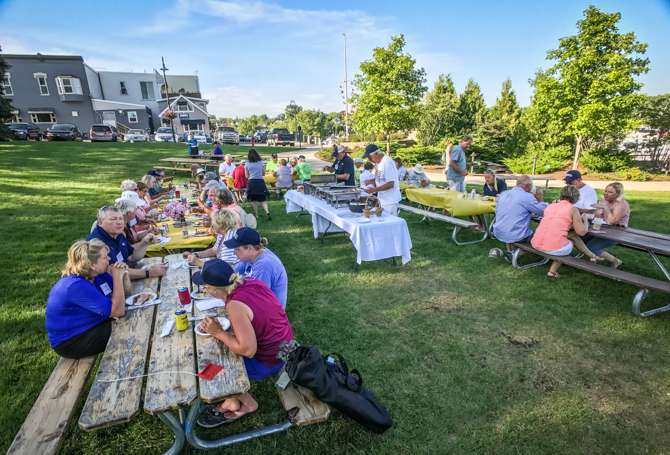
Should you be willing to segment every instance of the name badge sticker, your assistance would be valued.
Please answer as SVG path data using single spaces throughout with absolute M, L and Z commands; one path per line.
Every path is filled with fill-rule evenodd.
M 128 224 L 129 224 L 130 227 L 134 227 L 137 223 L 137 220 L 135 219 L 131 219 L 133 220 L 130 220 Z
M 107 283 L 103 283 L 101 286 L 101 290 L 102 290 L 105 296 L 109 295 L 112 291 L 108 284 Z
M 117 262 L 123 262 L 123 256 L 121 252 L 119 252 L 116 257 Z

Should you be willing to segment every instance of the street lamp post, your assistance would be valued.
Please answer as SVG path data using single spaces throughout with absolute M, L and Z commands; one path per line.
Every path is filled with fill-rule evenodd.
M 161 69 L 163 73 L 164 79 L 164 85 L 166 94 L 167 104 L 167 108 L 169 111 L 170 107 L 169 89 L 166 77 L 166 71 L 169 70 L 165 67 L 164 58 L 163 56 L 162 58 L 162 67 Z M 176 144 L 176 141 L 173 124 L 173 119 L 169 119 L 170 123 L 170 127 L 172 134 L 173 140 Z
M 289 106 L 291 106 L 294 114 L 295 128 L 296 134 L 299 134 L 298 130 L 297 119 L 297 112 L 296 105 L 295 101 L 291 100 Z

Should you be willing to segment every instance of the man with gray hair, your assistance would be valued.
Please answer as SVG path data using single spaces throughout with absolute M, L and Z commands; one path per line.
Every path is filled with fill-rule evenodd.
M 148 246 L 156 241 L 155 236 L 151 233 L 146 235 L 140 243 L 138 243 L 134 249 L 123 234 L 125 226 L 124 218 L 120 210 L 115 206 L 104 206 L 99 210 L 97 220 L 97 225 L 93 231 L 85 240 L 90 240 L 95 238 L 103 241 L 107 246 L 109 250 L 110 264 L 118 262 L 137 262 L 145 256 Z M 128 269 L 131 280 L 146 278 L 150 276 L 155 277 L 162 276 L 166 268 L 164 264 L 159 264 L 145 270 L 139 269 Z
M 396 217 L 398 210 L 398 204 L 401 199 L 397 169 L 394 160 L 386 155 L 374 144 L 371 144 L 366 147 L 363 159 L 368 158 L 376 165 L 375 179 L 365 180 L 363 184 L 372 186 L 365 188 L 365 192 L 369 194 L 376 193 L 382 207 L 384 211 Z
M 451 191 L 466 192 L 465 177 L 469 174 L 466 170 L 467 165 L 465 151 L 473 142 L 473 137 L 469 135 L 464 135 L 459 145 L 451 150 L 450 160 L 447 164 L 445 172 L 450 192 Z
M 232 157 L 230 154 L 226 154 L 224 158 L 224 162 L 219 165 L 218 175 L 224 179 L 231 177 L 236 166 L 232 161 Z
M 499 240 L 506 243 L 507 251 L 505 259 L 511 263 L 512 244 L 516 242 L 529 242 L 534 234 L 529 225 L 532 213 L 542 217 L 547 204 L 543 200 L 543 191 L 535 188 L 531 177 L 527 175 L 520 175 L 517 180 L 516 186 L 511 189 L 500 194 L 495 210 L 495 222 L 492 227 L 495 237 Z

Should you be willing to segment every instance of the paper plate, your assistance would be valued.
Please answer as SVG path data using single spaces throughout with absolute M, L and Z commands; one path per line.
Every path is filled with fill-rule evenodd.
M 144 304 L 148 303 L 157 298 L 157 294 L 152 292 L 143 292 L 132 295 L 126 299 L 125 303 L 129 306 L 142 305 L 139 303 L 137 304 L 133 303 L 134 298 L 140 295 L 144 294 L 148 294 L 152 296 L 153 297 L 142 304 Z
M 367 223 L 371 222 L 371 219 L 367 218 L 361 218 L 357 220 L 360 223 Z
M 198 297 L 196 296 L 197 292 L 197 290 L 195 290 L 191 292 L 190 296 L 195 300 L 202 300 L 212 298 L 212 296 L 206 297 Z
M 224 330 L 228 330 L 229 327 L 230 329 L 231 324 L 229 320 L 229 319 L 222 317 L 217 317 L 217 319 L 221 325 Z M 203 321 L 198 321 L 194 328 L 196 334 L 203 336 L 211 336 L 208 333 L 200 331 L 200 323 Z

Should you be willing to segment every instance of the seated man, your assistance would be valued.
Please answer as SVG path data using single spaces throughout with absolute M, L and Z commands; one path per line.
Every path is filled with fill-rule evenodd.
M 209 198 L 208 190 L 220 187 L 226 187 L 218 179 L 217 175 L 212 171 L 206 171 L 203 177 L 202 184 L 202 191 L 201 191 L 197 202 L 199 206 L 205 209 L 210 208 L 211 209 L 213 204 Z M 211 213 L 211 211 L 207 214 Z
M 278 165 L 278 155 L 274 152 L 271 156 L 271 161 L 267 163 L 265 169 L 267 174 L 268 173 L 272 173 L 273 176 L 275 171 Z
M 156 181 L 154 185 L 154 190 L 159 194 L 165 194 L 169 193 L 172 187 L 171 181 L 166 189 L 161 185 L 164 179 L 164 169 L 158 169 L 154 170 L 148 172 L 147 175 L 151 175 L 155 177 Z
M 239 166 L 236 167 L 232 174 L 234 181 L 233 187 L 236 198 L 241 201 L 243 200 L 243 192 L 238 190 L 242 189 L 246 190 L 248 182 L 245 171 L 245 160 L 242 160 Z
M 311 178 L 312 170 L 310 164 L 306 163 L 306 159 L 304 155 L 300 155 L 297 161 L 298 163 L 295 169 L 298 174 L 300 180 L 305 181 L 305 180 L 309 181 Z
M 109 250 L 108 253 L 111 265 L 117 262 L 137 262 L 145 256 L 148 246 L 156 241 L 154 234 L 147 234 L 137 246 L 137 248 L 133 248 L 123 234 L 125 226 L 124 219 L 118 208 L 114 206 L 104 206 L 98 211 L 97 225 L 93 231 L 85 240 L 99 239 L 103 241 Z M 162 276 L 166 268 L 165 264 L 158 264 L 145 270 L 139 269 L 128 269 L 129 273 L 131 279 L 139 279 Z
M 224 158 L 224 162 L 219 165 L 219 170 L 218 172 L 220 177 L 225 181 L 230 177 L 232 177 L 234 171 L 237 166 L 232 162 L 232 158 L 230 154 L 226 154 Z
M 216 158 L 217 159 L 221 159 L 223 156 L 223 151 L 218 143 L 218 141 L 214 141 L 213 144 L 214 146 L 215 144 L 215 148 L 209 150 L 209 154 Z
M 511 253 L 513 249 L 512 243 L 519 242 L 529 242 L 532 238 L 533 232 L 529 227 L 531 214 L 542 216 L 547 205 L 543 200 L 542 190 L 536 189 L 530 176 L 526 175 L 520 175 L 517 180 L 516 186 L 511 189 L 500 194 L 495 211 L 495 222 L 492 227 L 495 237 L 499 240 L 506 243 L 507 251 L 505 259 L 511 263 Z
M 425 173 L 423 168 L 421 164 L 417 164 L 412 168 L 406 170 L 404 177 L 409 185 L 413 185 L 419 187 L 423 187 L 429 185 L 431 181 Z

